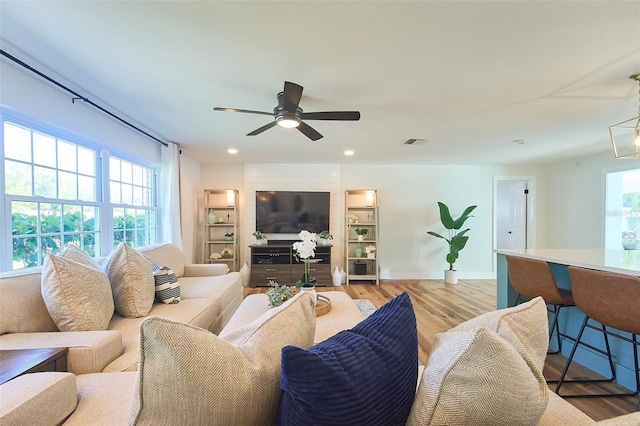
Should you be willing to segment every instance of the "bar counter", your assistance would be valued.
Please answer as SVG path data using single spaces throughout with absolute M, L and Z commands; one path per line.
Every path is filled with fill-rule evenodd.
M 571 284 L 567 269 L 568 265 L 640 277 L 640 250 L 567 249 L 495 250 L 497 260 L 497 308 L 504 308 L 513 306 L 518 295 L 509 282 L 506 255 L 516 256 L 546 261 L 549 265 L 559 288 L 571 289 Z M 635 389 L 635 381 L 633 369 L 633 354 L 631 344 L 612 338 L 612 351 L 616 365 L 617 382 L 628 388 Z M 605 356 L 581 346 L 574 357 L 575 361 L 609 378 L 608 363 Z M 584 317 L 583 313 L 577 308 L 566 308 L 561 311 L 560 319 L 561 332 L 576 337 Z M 585 332 L 588 343 L 600 348 L 604 348 L 604 343 L 601 333 Z M 568 356 L 573 346 L 574 342 L 568 339 L 563 339 L 562 354 Z

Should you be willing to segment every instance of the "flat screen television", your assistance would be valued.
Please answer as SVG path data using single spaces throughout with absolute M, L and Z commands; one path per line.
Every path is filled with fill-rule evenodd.
M 330 192 L 280 191 L 256 191 L 256 229 L 264 233 L 287 234 L 298 234 L 302 229 L 317 233 L 329 229 L 330 205 Z

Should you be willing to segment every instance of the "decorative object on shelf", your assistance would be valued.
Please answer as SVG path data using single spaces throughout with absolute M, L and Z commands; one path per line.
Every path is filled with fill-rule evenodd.
M 355 231 L 358 237 L 357 238 L 360 242 L 364 240 L 364 236 L 366 236 L 368 232 L 368 229 L 366 228 L 356 228 Z
M 217 219 L 215 213 L 214 215 L 213 209 L 209 209 L 208 215 L 207 216 L 207 220 L 208 224 L 215 224 Z
M 355 257 L 362 257 L 363 253 L 363 250 L 359 243 L 357 244 L 355 248 Z
M 347 276 L 346 271 L 345 272 L 344 267 L 341 267 L 340 271 L 341 277 L 341 284 L 346 284 L 346 280 Z
M 233 249 L 228 247 L 226 247 L 220 253 L 223 258 L 232 258 L 234 253 Z
M 331 235 L 329 232 L 329 231 L 322 231 L 318 234 L 319 244 L 325 245 L 329 243 L 327 242 L 333 239 L 332 233 Z
M 449 247 L 449 251 L 446 256 L 446 260 L 449 265 L 449 270 L 445 270 L 445 283 L 450 284 L 457 284 L 457 277 L 453 265 L 459 257 L 459 253 L 465 246 L 469 237 L 465 235 L 469 230 L 469 228 L 460 231 L 460 229 L 469 217 L 474 217 L 469 215 L 477 206 L 473 205 L 466 208 L 458 219 L 453 219 L 448 208 L 444 203 L 438 202 L 441 222 L 448 231 L 448 238 L 432 231 L 427 231 L 428 234 L 445 240 Z
M 259 244 L 263 244 L 264 241 L 266 241 L 266 236 L 260 231 L 256 230 L 252 235 L 256 238 L 256 243 Z
M 355 261 L 354 264 L 354 271 L 355 275 L 366 275 L 367 267 L 367 262 L 363 261 Z
M 638 83 L 639 107 L 637 116 L 628 120 L 616 124 L 609 127 L 610 136 L 613 146 L 614 154 L 616 158 L 640 159 L 640 73 L 635 73 L 628 78 L 635 80 Z
M 225 218 L 222 216 L 218 216 L 216 219 L 216 224 L 224 224 L 225 222 Z
M 622 231 L 622 245 L 625 250 L 640 250 L 640 239 L 637 239 L 637 235 L 635 231 Z
M 315 287 L 316 283 L 316 279 L 310 276 L 310 258 L 315 257 L 316 239 L 316 234 L 303 229 L 298 235 L 301 241 L 293 242 L 293 249 L 295 252 L 295 256 L 296 260 L 302 260 L 304 264 L 304 272 L 302 275 L 300 280 L 296 283 L 296 287 L 300 288 L 309 287 Z
M 250 268 L 248 264 L 249 263 L 245 261 L 244 265 L 241 268 L 239 272 L 240 272 L 242 278 L 243 286 L 249 286 L 250 280 Z
M 215 252 L 211 254 L 210 257 L 211 260 L 217 260 L 221 258 L 223 256 L 219 253 Z
M 332 274 L 332 284 L 337 287 L 341 285 L 342 281 L 342 276 L 337 266 L 336 266 Z
M 358 216 L 352 213 L 351 213 L 347 215 L 349 225 L 353 224 L 357 224 L 358 222 Z
M 224 235 L 224 240 L 227 241 L 233 241 L 234 239 L 234 233 L 228 233 Z
M 365 247 L 365 252 L 367 253 L 367 257 L 370 258 L 375 258 L 376 248 L 376 246 L 374 245 L 367 245 L 369 246 Z
M 294 286 L 280 285 L 275 281 L 271 280 L 269 282 L 269 288 L 267 292 L 268 303 L 270 307 L 274 308 L 280 305 L 289 299 L 294 296 Z

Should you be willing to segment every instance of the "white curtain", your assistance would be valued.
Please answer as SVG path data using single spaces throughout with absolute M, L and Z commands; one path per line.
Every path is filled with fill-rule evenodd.
M 161 211 L 160 225 L 162 242 L 175 244 L 182 248 L 181 222 L 180 209 L 180 198 L 179 171 L 180 162 L 178 145 L 173 143 L 168 143 L 168 147 L 162 147 L 162 168 L 158 190 L 160 213 Z

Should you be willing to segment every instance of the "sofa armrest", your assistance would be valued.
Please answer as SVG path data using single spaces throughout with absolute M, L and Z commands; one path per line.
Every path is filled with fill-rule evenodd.
M 77 405 L 76 378 L 72 373 L 44 372 L 22 375 L 0 385 L 0 425 L 50 425 L 61 424 L 75 409 Z
M 223 275 L 229 273 L 229 269 L 228 265 L 223 263 L 217 264 L 191 264 L 185 265 L 184 270 L 184 277 L 193 277 L 212 276 Z
M 102 372 L 105 367 L 121 355 L 123 351 L 121 333 L 114 330 L 102 330 L 98 331 L 58 332 L 23 333 L 13 333 L 0 335 L 0 348 L 5 350 L 18 349 L 48 348 L 63 347 L 68 348 L 67 359 L 67 371 L 78 375 L 89 373 Z
M 637 411 L 632 413 L 601 421 L 595 423 L 595 425 L 604 426 L 635 426 L 640 425 L 640 412 Z

